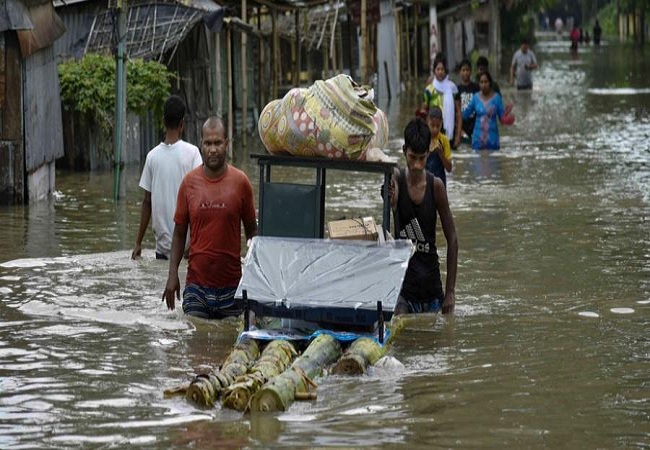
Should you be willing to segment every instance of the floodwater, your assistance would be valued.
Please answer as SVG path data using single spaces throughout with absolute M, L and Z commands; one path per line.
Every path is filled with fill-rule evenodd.
M 138 167 L 127 171 L 127 199 L 113 203 L 111 174 L 57 174 L 57 195 L 49 203 L 0 210 L 3 235 L 0 254 L 0 448 L 69 447 L 102 448 L 271 448 L 275 447 L 442 448 L 650 448 L 650 101 L 649 52 L 611 43 L 600 49 L 585 48 L 572 57 L 565 42 L 546 42 L 535 47 L 540 65 L 533 92 L 519 93 L 508 87 L 504 76 L 499 77 L 505 100 L 514 102 L 515 125 L 502 129 L 502 151 L 480 155 L 465 147 L 454 153 L 448 192 L 460 242 L 456 313 L 452 318 L 417 316 L 398 337 L 389 351 L 404 367 L 375 370 L 362 377 L 329 376 L 318 379 L 318 401 L 297 403 L 284 413 L 247 416 L 218 408 L 200 411 L 181 398 L 163 399 L 163 389 L 186 381 L 195 371 L 219 364 L 238 335 L 236 323 L 191 320 L 178 311 L 167 312 L 160 300 L 168 266 L 154 259 L 150 234 L 143 259 L 134 263 L 129 258 L 139 219 Z M 378 195 L 381 176 L 328 172 L 328 218 L 358 215 L 381 217 Z M 400 160 L 401 133 L 420 96 L 415 92 L 386 107 L 392 128 L 388 154 Z M 235 161 L 257 184 L 257 164 L 239 150 Z M 296 179 L 310 175 L 288 171 L 278 175 Z

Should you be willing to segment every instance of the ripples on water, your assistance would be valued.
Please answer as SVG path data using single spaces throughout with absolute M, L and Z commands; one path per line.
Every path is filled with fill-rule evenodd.
M 343 446 L 362 447 L 627 448 L 650 446 L 650 401 L 648 319 L 650 308 L 650 120 L 647 116 L 649 60 L 628 47 L 583 49 L 572 58 L 563 42 L 549 42 L 535 49 L 541 64 L 533 92 L 517 93 L 500 80 L 505 100 L 515 104 L 516 125 L 502 129 L 502 151 L 490 154 L 475 153 L 465 147 L 454 153 L 448 192 L 460 240 L 457 310 L 453 318 L 414 317 L 389 351 L 402 365 L 377 368 L 362 378 L 334 376 L 319 378 L 318 402 L 295 403 L 286 414 L 245 416 L 218 408 L 202 412 L 180 399 L 164 399 L 161 392 L 222 361 L 238 333 L 234 322 L 211 323 L 187 318 L 178 310 L 168 313 L 160 300 L 168 268 L 148 250 L 138 263 L 129 260 L 139 218 L 138 168 L 130 168 L 125 179 L 127 199 L 113 204 L 111 174 L 57 174 L 58 193 L 51 202 L 0 211 L 6 243 L 0 245 L 0 312 L 0 447 L 184 447 L 207 448 Z M 381 216 L 377 197 L 381 180 L 369 175 L 328 172 L 328 219 L 354 215 Z M 401 160 L 401 132 L 415 104 L 407 99 L 387 109 L 392 125 L 388 155 Z M 235 163 L 246 170 L 257 188 L 256 163 L 239 154 Z M 273 179 L 310 179 L 311 173 L 279 170 Z M 151 249 L 154 242 L 149 233 L 144 247 Z

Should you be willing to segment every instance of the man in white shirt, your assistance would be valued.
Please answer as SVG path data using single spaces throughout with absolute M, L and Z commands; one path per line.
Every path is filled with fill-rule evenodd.
M 180 96 L 172 95 L 166 101 L 164 105 L 164 112 L 165 140 L 148 152 L 139 185 L 144 191 L 144 197 L 142 201 L 140 223 L 135 246 L 131 256 L 133 260 L 141 256 L 141 244 L 151 219 L 156 243 L 156 259 L 169 259 L 174 225 L 173 217 L 175 212 L 178 190 L 183 177 L 190 171 L 202 164 L 201 153 L 197 147 L 182 140 L 185 110 L 185 106 Z
M 516 80 L 516 88 L 519 90 L 531 90 L 533 85 L 532 71 L 538 68 L 535 55 L 532 50 L 529 49 L 528 43 L 525 39 L 521 45 L 520 49 L 517 50 L 513 56 L 510 71 L 510 84 L 512 85 Z

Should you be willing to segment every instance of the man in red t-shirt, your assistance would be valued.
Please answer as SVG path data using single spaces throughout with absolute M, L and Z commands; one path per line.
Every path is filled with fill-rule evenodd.
M 186 284 L 183 294 L 183 309 L 186 314 L 212 319 L 239 315 L 243 309 L 242 305 L 235 303 L 234 295 L 241 276 L 241 224 L 243 224 L 246 238 L 250 239 L 258 233 L 252 186 L 245 173 L 226 162 L 227 142 L 224 123 L 219 117 L 209 117 L 202 127 L 202 147 L 203 165 L 189 172 L 184 178 L 179 189 L 174 219 L 175 225 L 173 235 L 168 278 L 163 296 L 169 310 L 175 309 L 175 298 L 180 298 L 180 285 L 178 270 L 183 253 L 185 239 L 189 228 L 190 234 L 189 257 Z

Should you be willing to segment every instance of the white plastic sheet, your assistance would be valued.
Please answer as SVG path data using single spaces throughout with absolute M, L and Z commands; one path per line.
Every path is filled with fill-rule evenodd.
M 253 239 L 244 264 L 242 278 L 236 293 L 236 298 L 243 299 L 243 290 L 247 290 L 247 298 L 261 304 L 282 306 L 286 308 L 307 307 L 324 309 L 335 308 L 363 309 L 375 311 L 380 300 L 384 311 L 392 311 L 398 296 L 412 250 L 412 244 L 408 241 L 400 240 L 380 245 L 375 242 L 267 237 L 258 236 Z

